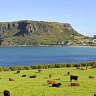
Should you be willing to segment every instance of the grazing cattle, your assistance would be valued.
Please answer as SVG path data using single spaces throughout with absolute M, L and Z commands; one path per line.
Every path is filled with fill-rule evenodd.
M 49 74 L 49 78 L 53 77 L 52 76 L 52 74 Z
M 15 79 L 9 78 L 9 81 L 15 81 Z
M 13 74 L 19 74 L 20 72 L 20 70 L 19 70 L 15 73 Z
M 63 84 L 60 83 L 56 83 L 58 84 L 52 84 L 52 87 L 59 87 Z
M 20 73 L 20 69 L 19 71 L 18 69 L 17 74 Z
M 10 96 L 10 91 L 6 90 L 4 90 L 3 94 L 4 92 L 4 96 Z
M 78 77 L 80 76 L 76 76 L 70 75 L 70 81 L 74 80 L 78 80 Z
M 76 67 L 76 69 L 80 69 L 80 67 Z
M 55 78 L 57 79 L 53 79 L 56 80 L 60 80 L 60 78 Z
M 90 67 L 92 68 L 96 68 L 96 64 L 95 66 Z
M 71 83 L 71 86 L 80 86 L 80 84 L 78 83 Z
M 50 84 L 58 84 L 53 80 L 47 80 L 47 83 Z
M 41 70 L 39 68 L 38 73 L 39 73 L 43 70 Z
M 94 76 L 89 76 L 90 79 L 94 78 Z
M 22 75 L 22 77 L 26 77 L 26 75 Z
M 86 70 L 83 68 L 79 69 L 82 70 Z
M 67 72 L 67 75 L 70 75 L 70 72 Z
M 35 78 L 36 76 L 37 75 L 34 75 L 30 76 L 30 78 Z

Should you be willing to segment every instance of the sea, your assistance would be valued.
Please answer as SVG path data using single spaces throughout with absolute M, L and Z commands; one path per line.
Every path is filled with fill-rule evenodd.
M 26 46 L 27 47 L 23 46 L 12 46 L 10 47 L 0 47 L 0 66 L 8 66 L 6 67 L 15 66 L 19 66 L 23 65 L 28 66 L 38 64 L 60 64 L 73 63 L 78 64 L 82 62 L 92 62 L 96 61 L 96 47 L 90 46 L 42 46 L 38 47 Z

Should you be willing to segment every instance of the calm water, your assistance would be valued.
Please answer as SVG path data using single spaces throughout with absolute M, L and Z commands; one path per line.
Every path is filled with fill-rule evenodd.
M 49 46 L 47 47 L 0 47 L 0 65 L 6 66 L 21 65 L 25 65 L 40 64 L 46 64 L 61 63 L 76 63 L 88 61 L 96 61 L 96 47 L 77 47 L 61 46 Z

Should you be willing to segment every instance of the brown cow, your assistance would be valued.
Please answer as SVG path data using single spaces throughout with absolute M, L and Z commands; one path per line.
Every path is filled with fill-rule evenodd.
M 94 76 L 89 76 L 90 79 L 94 78 Z
M 58 84 L 53 80 L 47 80 L 47 83 L 50 84 Z
M 83 68 L 79 69 L 82 70 L 86 70 Z
M 60 80 L 60 78 L 55 78 L 57 79 L 53 79 L 56 80 Z
M 15 79 L 9 78 L 9 81 L 15 81 Z
M 92 68 L 96 68 L 96 64 L 95 66 L 90 67 Z
M 80 84 L 78 83 L 71 83 L 71 86 L 80 86 Z

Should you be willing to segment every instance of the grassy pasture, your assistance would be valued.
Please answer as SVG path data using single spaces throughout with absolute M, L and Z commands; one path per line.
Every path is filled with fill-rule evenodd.
M 11 92 L 11 96 L 94 96 L 94 95 L 96 92 L 96 69 L 89 69 L 89 68 L 86 70 L 78 70 L 74 67 L 69 67 L 71 68 L 58 68 L 46 69 L 42 69 L 42 73 L 41 71 L 39 74 L 37 69 L 31 70 L 22 70 L 20 74 L 13 74 L 17 72 L 15 71 L 9 71 L 5 72 L 5 71 L 0 72 L 0 96 L 3 96 L 3 90 L 9 90 Z M 78 75 L 79 77 L 78 81 L 76 81 L 80 83 L 80 86 L 70 86 L 70 76 L 67 76 L 67 72 L 69 71 L 72 75 Z M 54 87 L 51 87 L 51 85 L 47 84 L 47 80 L 51 80 L 55 79 L 59 78 L 60 78 L 60 80 L 56 80 L 54 81 L 62 83 L 62 86 L 58 88 Z M 38 77 L 34 78 L 29 78 L 30 75 L 35 75 Z M 88 78 L 89 74 L 91 76 L 95 76 L 95 78 L 91 79 Z M 8 78 L 13 78 L 16 80 L 14 81 L 9 81 Z M 28 75 L 26 77 L 22 77 L 23 73 L 24 74 Z M 49 78 L 49 74 L 52 74 L 52 78 Z M 71 82 L 75 82 L 74 80 Z

